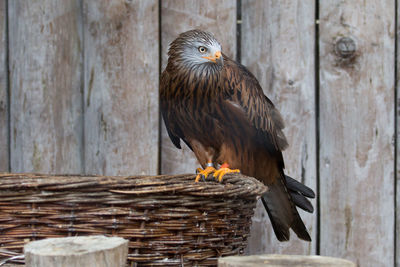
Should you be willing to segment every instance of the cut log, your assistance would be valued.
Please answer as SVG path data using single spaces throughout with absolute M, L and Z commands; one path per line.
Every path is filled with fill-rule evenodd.
M 27 267 L 76 267 L 80 266 L 91 267 L 120 267 L 125 266 L 128 252 L 128 241 L 122 238 L 116 237 L 94 236 L 82 236 L 78 237 L 52 238 L 31 242 L 25 245 L 24 249 L 25 255 L 25 262 Z
M 288 255 L 273 255 L 238 256 L 233 256 L 221 258 L 218 261 L 218 267 L 259 267 L 263 266 L 274 267 L 285 267 L 287 266 L 304 267 L 356 267 L 356 264 L 350 261 L 338 258 L 319 256 Z

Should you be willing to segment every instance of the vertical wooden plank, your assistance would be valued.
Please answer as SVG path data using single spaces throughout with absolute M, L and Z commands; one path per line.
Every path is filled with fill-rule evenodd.
M 395 58 L 396 76 L 395 91 L 396 89 L 395 110 L 395 117 L 396 121 L 395 126 L 396 138 L 395 142 L 396 146 L 396 153 L 395 160 L 396 158 L 395 166 L 396 190 L 395 194 L 396 198 L 395 214 L 396 218 L 395 225 L 395 242 L 396 240 L 395 249 L 396 247 L 395 256 L 395 266 L 400 266 L 400 161 L 399 157 L 400 153 L 400 63 L 400 52 L 399 54 L 400 42 L 399 34 L 400 24 L 399 20 L 400 8 L 399 1 L 396 1 L 397 6 L 396 15 L 397 20 L 395 42 L 396 40 L 396 45 L 395 49 L 397 53 L 397 58 Z
M 78 0 L 45 0 L 43 1 L 9 1 L 9 42 L 10 78 L 11 99 L 10 104 L 11 122 L 11 172 L 40 172 L 79 173 L 82 168 L 81 156 L 82 122 L 81 68 L 80 7 Z
M 285 133 L 290 147 L 284 151 L 284 157 L 287 174 L 301 181 L 315 190 L 316 186 L 315 112 L 315 77 L 314 73 L 315 39 L 315 5 L 314 1 L 294 1 L 290 0 L 280 1 L 266 1 L 242 0 L 242 28 L 241 45 L 242 64 L 248 67 L 253 74 L 257 77 L 266 95 L 270 98 L 280 111 L 286 124 Z M 277 241 L 267 214 L 260 201 L 254 217 L 248 249 L 250 254 L 271 253 L 302 254 L 314 254 L 316 247 L 316 225 L 317 213 L 309 214 L 302 211 L 300 213 L 313 239 L 312 243 L 302 241 L 292 232 L 290 241 L 284 243 Z M 317 202 L 313 201 L 314 208 Z
M 158 97 L 159 73 L 159 53 L 158 0 L 144 1 L 135 0 L 129 1 L 84 0 L 83 5 L 84 10 L 85 78 L 84 102 L 85 110 L 85 160 L 87 173 L 96 173 L 108 175 L 127 174 L 156 174 L 158 167 L 158 124 L 159 120 Z
M 320 152 L 321 254 L 335 256 L 353 260 L 360 266 L 394 266 L 394 102 L 394 66 L 395 10 L 394 1 L 384 1 L 372 0 L 365 2 L 333 0 L 320 2 L 320 140 Z
M 7 14 L 6 5 L 6 0 L 0 0 L 0 172 L 8 171 L 9 165 L 9 145 L 8 134 L 9 130 L 8 119 L 8 79 L 7 66 L 6 57 L 7 53 L 6 34 L 6 12 Z
M 187 1 L 181 0 L 171 0 L 167 1 L 162 1 L 161 17 L 162 25 L 162 68 L 164 69 L 167 62 L 167 53 L 170 43 L 181 33 L 191 29 L 198 28 L 213 33 L 222 46 L 222 49 L 225 54 L 234 59 L 236 54 L 236 0 L 227 0 L 215 1 L 209 0 L 203 1 L 191 0 Z M 193 173 L 198 165 L 196 158 L 190 149 L 182 142 L 182 150 L 177 149 L 172 143 L 167 134 L 164 123 L 162 121 L 162 143 L 161 170 L 163 174 Z

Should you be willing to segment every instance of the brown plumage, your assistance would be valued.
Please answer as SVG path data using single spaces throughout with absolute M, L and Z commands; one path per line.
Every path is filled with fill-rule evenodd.
M 245 67 L 222 54 L 220 45 L 210 33 L 197 30 L 193 30 L 181 34 L 170 46 L 168 64 L 161 77 L 160 94 L 162 114 L 170 137 L 173 143 L 180 149 L 180 138 L 192 149 L 203 168 L 212 162 L 216 166 L 228 163 L 231 168 L 239 169 L 243 174 L 257 178 L 269 186 L 269 191 L 263 196 L 262 200 L 271 220 L 277 238 L 281 241 L 289 240 L 289 228 L 293 229 L 299 238 L 310 241 L 310 236 L 296 209 L 295 204 L 304 209 L 312 212 L 312 204 L 304 197 L 314 197 L 314 193 L 304 185 L 284 175 L 284 163 L 281 151 L 287 147 L 287 142 L 283 132 L 284 124 L 280 114 L 269 99 L 264 94 L 257 80 Z

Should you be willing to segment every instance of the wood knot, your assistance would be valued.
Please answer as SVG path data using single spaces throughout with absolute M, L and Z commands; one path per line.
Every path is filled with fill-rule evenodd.
M 356 43 L 351 37 L 342 37 L 336 42 L 335 47 L 335 51 L 337 55 L 344 59 L 348 59 L 354 57 L 355 53 L 357 48 Z

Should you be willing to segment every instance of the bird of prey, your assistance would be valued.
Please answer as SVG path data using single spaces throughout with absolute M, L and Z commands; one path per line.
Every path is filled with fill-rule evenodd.
M 297 210 L 295 205 L 312 213 L 313 207 L 306 197 L 314 197 L 314 192 L 309 188 L 284 174 L 284 164 L 282 152 L 288 145 L 283 132 L 284 124 L 279 112 L 264 94 L 258 81 L 244 66 L 234 61 L 221 52 L 221 46 L 211 33 L 198 30 L 190 30 L 179 35 L 170 45 L 167 65 L 162 74 L 160 86 L 160 99 L 162 115 L 170 138 L 177 148 L 181 148 L 180 140 L 186 143 L 194 153 L 203 169 L 198 168 L 197 182 L 201 178 L 214 177 L 220 181 L 226 173 L 239 172 L 256 178 L 268 186 L 268 190 L 262 197 L 262 201 L 267 211 L 277 238 L 281 241 L 289 240 L 289 228 L 292 228 L 300 239 L 311 241 L 310 236 Z

